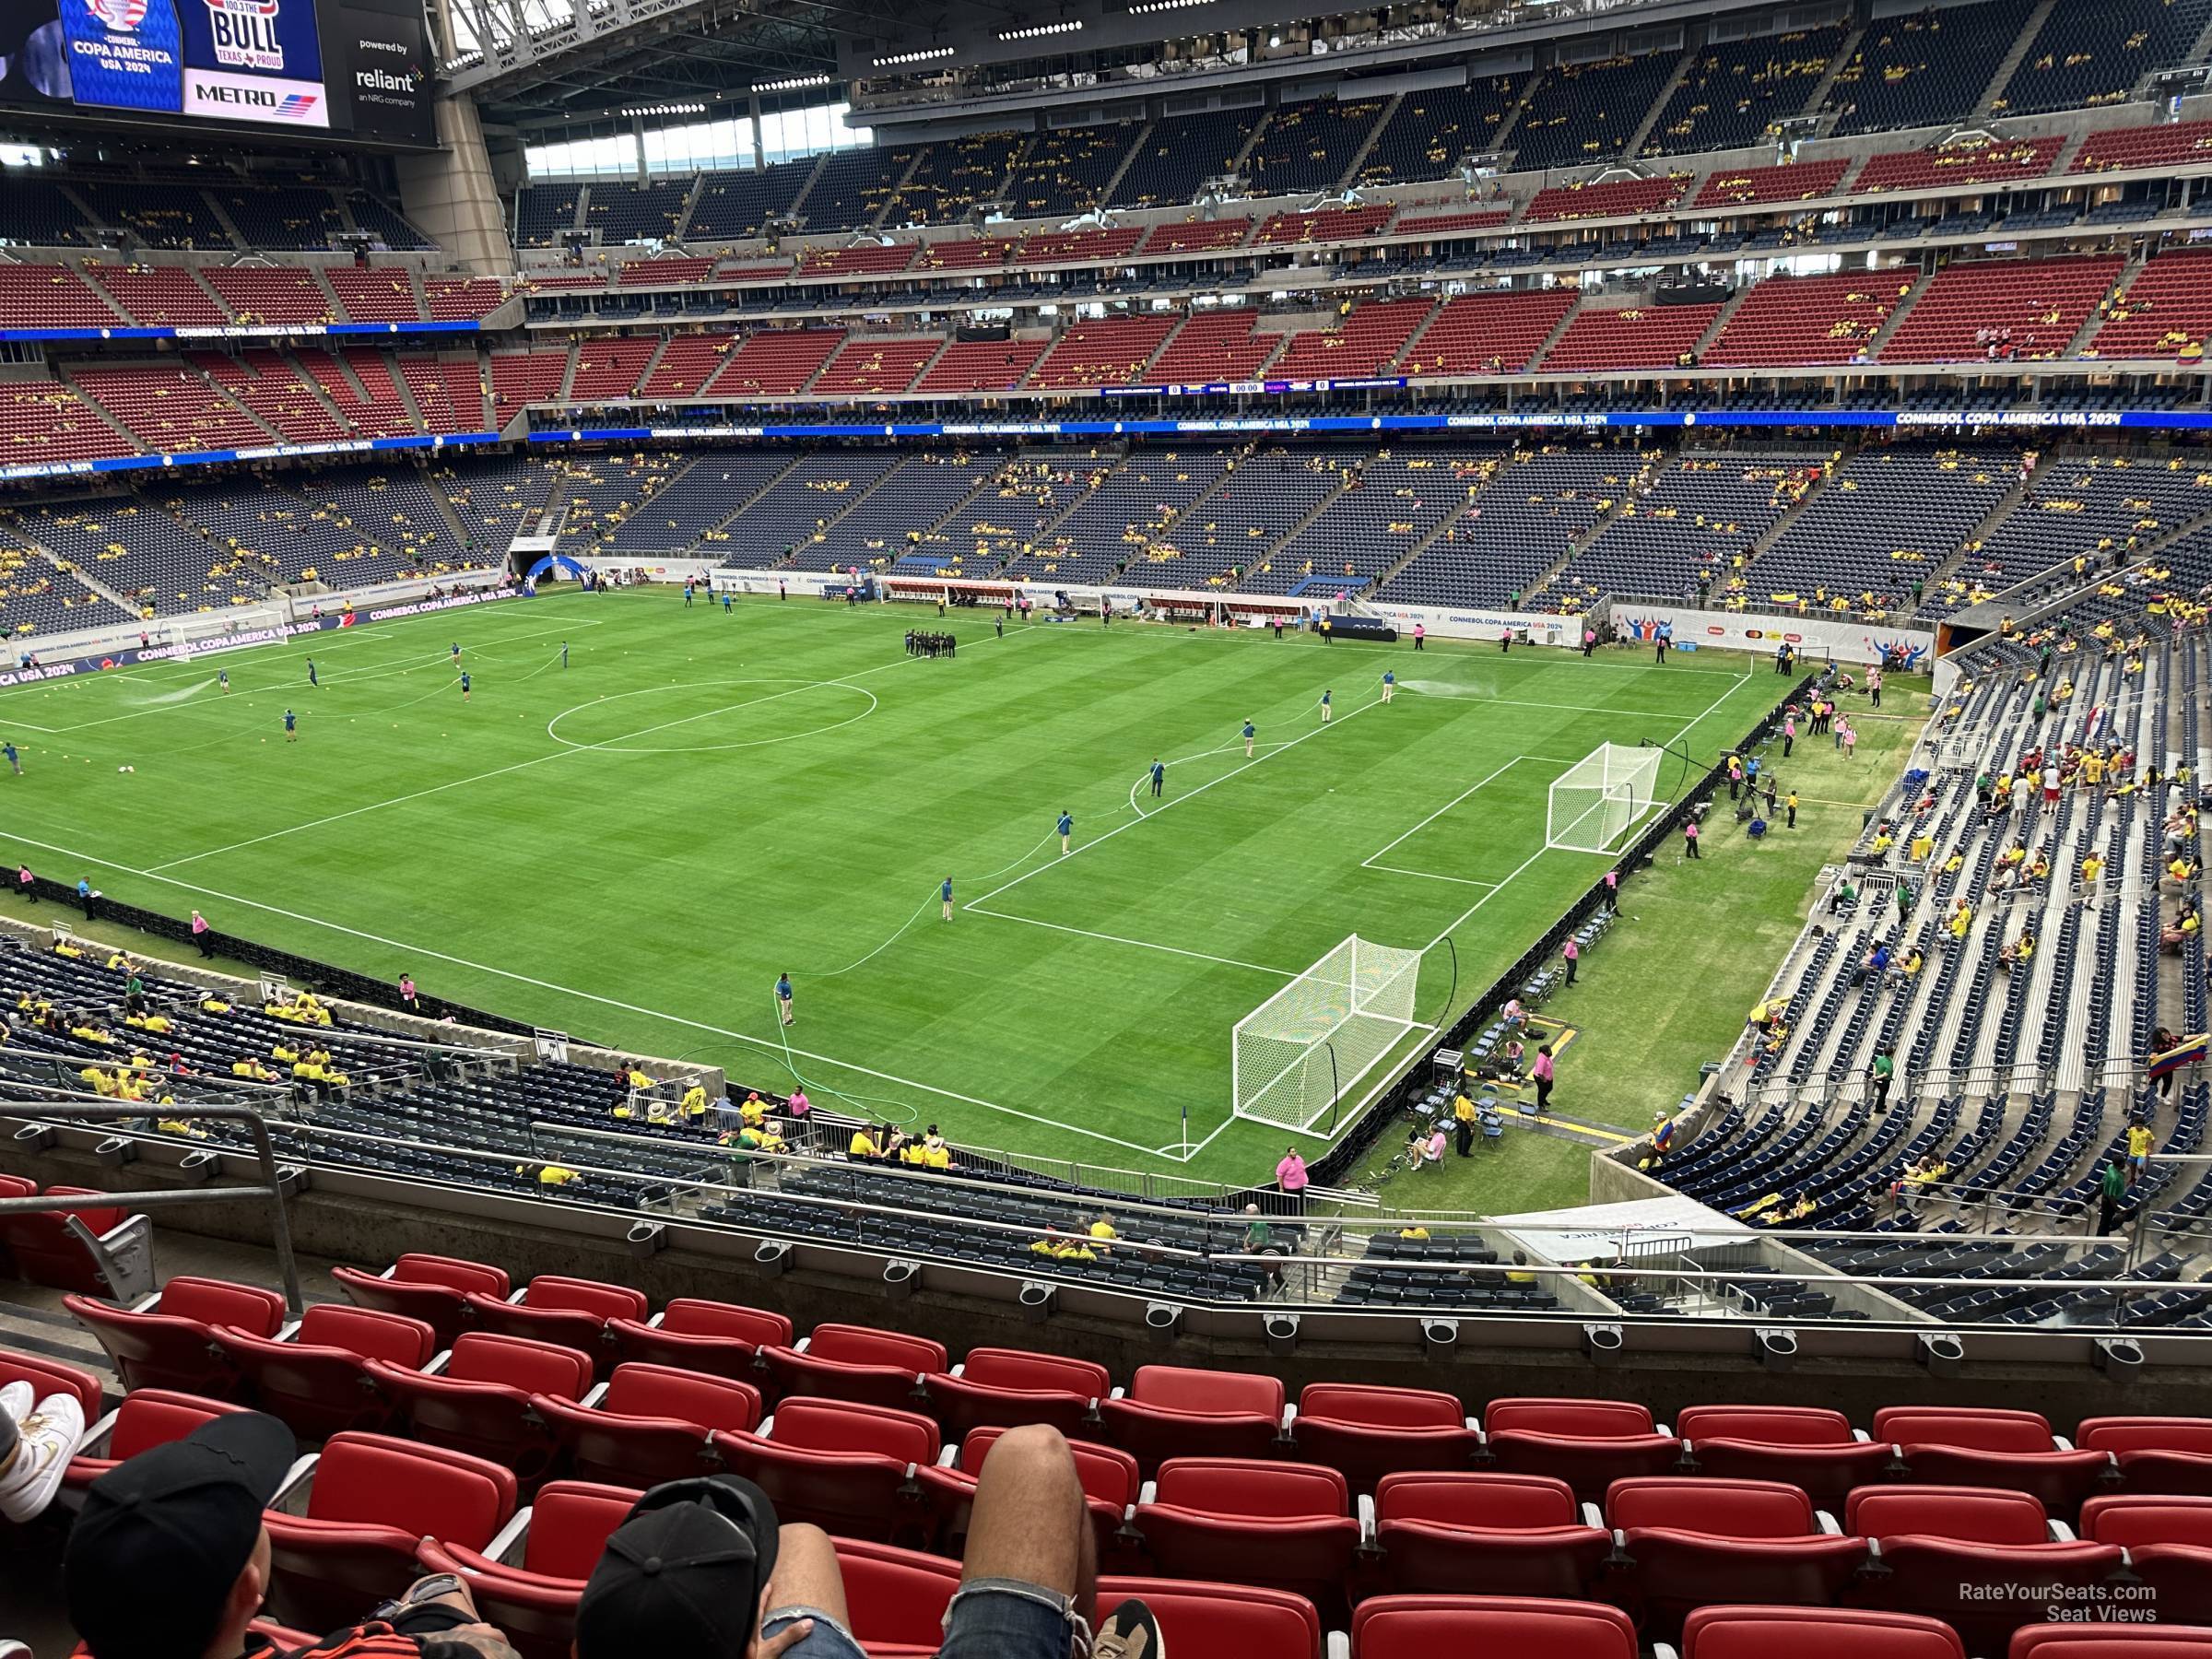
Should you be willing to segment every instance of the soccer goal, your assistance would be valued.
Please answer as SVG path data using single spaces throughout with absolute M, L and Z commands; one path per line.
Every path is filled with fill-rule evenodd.
M 1235 1025 L 1232 1041 L 1232 1083 L 1235 1116 L 1264 1121 L 1298 1133 L 1326 1135 L 1315 1124 L 1411 1030 L 1422 951 L 1381 946 L 1354 935 Z
M 1663 750 L 1653 747 L 1630 747 L 1606 743 L 1560 775 L 1549 787 L 1547 848 L 1604 854 L 1618 851 L 1630 831 L 1653 807 Z

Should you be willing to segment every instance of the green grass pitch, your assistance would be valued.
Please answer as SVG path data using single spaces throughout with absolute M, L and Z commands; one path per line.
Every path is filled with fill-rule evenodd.
M 1492 980 L 1605 865 L 1599 857 L 1543 850 L 1548 782 L 1603 742 L 1667 741 L 1709 760 L 1772 702 L 1780 682 L 1744 657 L 1516 652 L 1431 641 L 1427 651 L 1091 621 L 994 629 L 994 614 L 748 599 L 730 613 L 662 591 L 524 601 L 0 693 L 0 729 L 24 748 L 25 776 L 0 778 L 0 855 L 178 916 L 195 906 L 233 932 L 620 1047 L 725 1065 L 735 1080 L 782 1088 L 801 1077 L 817 1100 L 945 1129 L 959 1143 L 1210 1181 L 1265 1179 L 1289 1135 L 1230 1115 L 1233 1024 L 1352 933 L 1386 945 L 1426 948 L 1419 1018 L 1440 1019 L 1454 973 L 1461 999 Z M 908 627 L 947 627 L 960 641 L 954 659 L 908 659 Z M 771 991 L 781 970 L 795 981 L 797 1025 L 781 1032 Z M 465 706 L 447 649 L 458 641 L 475 688 Z M 1076 853 L 1062 857 L 1053 827 L 1062 807 L 1074 815 Z M 1158 801 L 1141 782 L 1156 756 L 1167 768 Z M 937 883 L 949 875 L 959 909 L 941 921 Z M 1378 701 L 1386 666 L 1402 681 L 1394 704 Z M 1680 787 L 1684 768 L 1666 763 L 1660 795 Z

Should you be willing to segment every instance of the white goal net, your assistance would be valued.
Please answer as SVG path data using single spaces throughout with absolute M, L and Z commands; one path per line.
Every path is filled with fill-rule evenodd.
M 1618 850 L 1631 829 L 1652 810 L 1663 751 L 1657 748 L 1623 747 L 1607 743 L 1568 770 L 1550 784 L 1546 845 L 1549 849 L 1608 854 Z
M 1232 1041 L 1233 1113 L 1305 1134 L 1326 1134 L 1312 1125 L 1411 1030 L 1422 951 L 1380 946 L 1354 935 L 1235 1025 Z

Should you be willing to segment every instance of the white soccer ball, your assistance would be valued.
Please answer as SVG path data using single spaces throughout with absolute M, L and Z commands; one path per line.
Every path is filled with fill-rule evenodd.
M 135 767 L 128 765 L 119 765 L 117 770 L 121 773 L 127 773 L 135 771 Z

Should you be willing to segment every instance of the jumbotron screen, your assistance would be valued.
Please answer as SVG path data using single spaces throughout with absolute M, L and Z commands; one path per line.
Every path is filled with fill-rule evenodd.
M 182 124 L 206 132 L 231 124 L 425 147 L 434 143 L 431 80 L 424 19 L 418 0 L 0 0 L 0 107 L 111 124 Z

